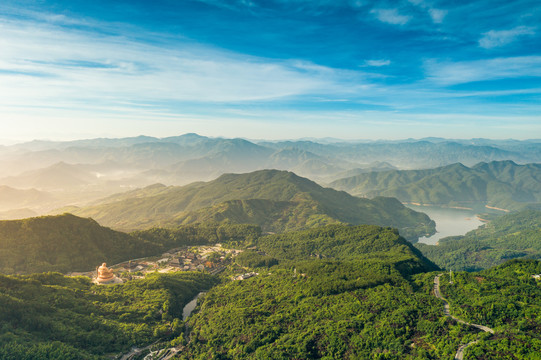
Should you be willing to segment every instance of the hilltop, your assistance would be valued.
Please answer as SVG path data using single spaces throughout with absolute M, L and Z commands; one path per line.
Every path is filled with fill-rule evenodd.
M 105 261 L 111 264 L 149 254 L 155 253 L 160 250 L 159 246 L 135 238 L 127 234 L 100 226 L 95 220 L 80 218 L 70 214 L 63 215 L 39 217 L 20 220 L 0 221 L 0 273 L 23 273 L 53 271 L 88 271 Z
M 268 231 L 278 231 L 298 229 L 333 223 L 368 224 L 397 227 L 406 238 L 415 238 L 421 234 L 434 232 L 434 224 L 426 215 L 409 209 L 393 198 L 362 199 L 328 188 L 324 188 L 312 181 L 298 176 L 291 172 L 274 170 L 262 170 L 245 174 L 226 174 L 213 181 L 195 183 L 181 187 L 171 187 L 156 186 L 107 198 L 92 206 L 71 210 L 75 215 L 92 218 L 104 225 L 123 230 L 143 229 L 154 226 L 171 226 L 208 220 L 219 221 L 226 220 L 234 222 L 258 224 Z

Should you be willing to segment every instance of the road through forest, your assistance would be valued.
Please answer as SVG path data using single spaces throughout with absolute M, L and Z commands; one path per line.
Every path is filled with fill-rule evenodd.
M 486 326 L 482 325 L 469 323 L 450 314 L 450 308 L 449 304 L 446 299 L 442 295 L 440 289 L 440 277 L 444 274 L 438 274 L 434 279 L 434 295 L 444 303 L 444 314 L 449 317 L 460 323 L 477 328 L 484 331 L 489 333 L 494 334 L 494 330 Z M 455 360 L 462 360 L 464 356 L 464 350 L 468 347 L 478 342 L 478 341 L 473 341 L 466 344 L 460 346 L 455 356 Z

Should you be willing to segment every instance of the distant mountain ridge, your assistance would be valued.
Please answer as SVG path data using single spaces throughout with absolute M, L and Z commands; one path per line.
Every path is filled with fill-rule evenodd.
M 338 168 L 342 171 L 360 168 L 375 161 L 386 162 L 402 168 L 428 168 L 460 162 L 469 166 L 482 161 L 511 160 L 520 163 L 541 162 L 541 141 L 501 141 L 481 139 L 465 140 L 426 139 L 418 140 L 410 139 L 399 141 L 344 141 L 327 139 L 321 142 L 304 140 L 292 141 L 252 141 L 241 139 L 211 138 L 194 134 L 160 138 L 144 136 L 115 139 L 90 139 L 65 142 L 35 141 L 0 148 L 0 163 L 13 168 L 12 176 L 24 171 L 33 170 L 61 162 L 72 164 L 94 164 L 114 160 L 121 164 L 140 167 L 142 171 L 152 168 L 166 170 L 176 182 L 185 177 L 184 183 L 196 180 L 209 180 L 223 173 L 220 161 L 225 161 L 227 165 L 239 166 L 239 170 L 228 167 L 225 172 L 253 171 L 265 168 L 274 168 L 295 171 L 304 176 L 311 176 L 310 166 L 299 167 L 304 161 L 318 161 L 313 176 L 333 175 Z M 199 163 L 212 167 L 203 173 L 208 178 L 202 178 L 202 172 L 191 174 L 192 162 Z
M 470 168 L 460 164 L 455 164 L 433 169 L 421 170 L 396 170 L 361 174 L 332 182 L 330 186 L 339 190 L 347 191 L 353 194 L 370 197 L 377 196 L 390 196 L 398 198 L 401 202 L 407 202 L 434 205 L 463 206 L 488 206 L 511 210 L 519 209 L 529 205 L 541 204 L 541 164 L 533 164 L 519 165 L 511 161 L 495 161 L 488 163 L 480 163 Z
M 434 223 L 425 215 L 406 208 L 395 199 L 390 198 L 362 199 L 328 188 L 324 188 L 312 181 L 287 171 L 269 170 L 263 170 L 245 174 L 226 174 L 208 183 L 199 182 L 181 187 L 172 187 L 155 186 L 107 198 L 100 203 L 84 208 L 69 210 L 78 216 L 91 217 L 104 225 L 123 230 L 141 229 L 154 226 L 167 226 L 212 220 L 219 221 L 247 222 L 262 226 L 267 231 L 280 231 L 298 229 L 340 222 L 354 224 L 371 224 L 397 227 L 406 238 L 412 239 L 421 234 L 433 232 Z
M 50 192 L 60 203 L 55 206 L 82 205 L 116 193 L 159 183 L 178 186 L 200 181 L 210 181 L 226 173 L 244 173 L 267 169 L 288 170 L 322 184 L 327 184 L 338 179 L 369 172 L 404 169 L 426 169 L 444 166 L 459 162 L 469 167 L 480 162 L 511 160 L 518 164 L 541 163 L 541 140 L 518 141 L 514 140 L 491 140 L 485 139 L 453 140 L 434 138 L 385 141 L 322 139 L 279 141 L 252 141 L 240 138 L 212 138 L 192 133 L 162 138 L 143 136 L 114 139 L 101 138 L 61 142 L 57 141 L 37 141 L 0 147 L 0 184 L 19 189 L 34 189 Z M 8 211 L 26 208 L 34 213 L 44 215 L 53 208 L 49 206 L 27 206 L 21 203 L 4 210 Z

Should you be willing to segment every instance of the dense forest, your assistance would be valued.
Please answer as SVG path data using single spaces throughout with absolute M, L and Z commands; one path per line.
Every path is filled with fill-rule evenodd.
M 210 275 L 199 273 L 151 274 L 141 279 L 111 286 L 103 286 L 93 285 L 87 277 L 66 277 L 58 273 L 42 273 L 23 276 L 0 276 L 0 359 L 31 359 L 35 360 L 56 359 L 105 359 L 126 351 L 136 345 L 141 346 L 182 336 L 182 308 L 199 292 L 215 285 L 219 281 Z
M 512 262 L 490 272 L 454 274 L 455 284 L 450 286 L 446 277 L 441 288 L 451 304 L 451 312 L 462 319 L 495 327 L 496 334 L 491 336 L 444 316 L 443 303 L 434 296 L 432 289 L 434 277 L 440 272 L 426 272 L 434 269 L 433 265 L 422 258 L 390 229 L 371 227 L 352 227 L 328 226 L 318 229 L 263 237 L 258 241 L 257 250 L 238 258 L 239 264 L 257 266 L 258 275 L 243 281 L 226 282 L 212 289 L 201 302 L 199 310 L 187 323 L 192 330 L 186 349 L 178 358 L 185 359 L 277 359 L 296 358 L 361 359 L 452 359 L 461 344 L 478 341 L 466 351 L 466 358 L 489 359 L 501 358 L 518 359 L 533 359 L 539 350 L 538 336 L 540 297 L 536 295 L 541 288 L 532 275 L 541 272 L 541 263 L 537 261 Z M 479 291 L 469 282 L 484 284 L 485 291 Z M 483 350 L 492 355 L 484 357 Z
M 185 359 L 256 359 L 323 358 L 335 359 L 368 358 L 396 359 L 411 358 L 441 358 L 455 353 L 460 337 L 468 333 L 467 329 L 455 328 L 450 321 L 441 318 L 441 303 L 422 288 L 424 284 L 411 279 L 414 274 L 437 269 L 394 230 L 375 226 L 346 226 L 332 225 L 316 229 L 262 237 L 256 242 L 257 250 L 239 257 L 237 261 L 243 266 L 250 264 L 257 266 L 258 276 L 242 281 L 228 282 L 214 288 L 206 295 L 198 313 L 189 320 L 189 326 L 192 330 L 186 350 L 178 357 Z M 454 334 L 444 341 L 437 335 Z
M 479 228 L 468 233 L 464 236 L 450 237 L 441 239 L 437 245 L 416 244 L 415 246 L 423 252 L 423 254 L 440 266 L 447 269 L 472 271 L 486 269 L 500 264 L 507 260 L 517 258 L 524 258 L 541 259 L 541 210 L 526 210 L 495 218 L 490 222 Z
M 511 260 L 497 267 L 474 273 L 459 272 L 453 274 L 453 285 L 445 280 L 442 285 L 442 290 L 452 304 L 452 312 L 456 315 L 471 322 L 488 325 L 496 330 L 496 335 L 486 341 L 481 341 L 472 348 L 465 359 L 537 359 L 541 353 L 541 281 L 534 279 L 532 275 L 541 273 L 541 262 L 532 260 Z

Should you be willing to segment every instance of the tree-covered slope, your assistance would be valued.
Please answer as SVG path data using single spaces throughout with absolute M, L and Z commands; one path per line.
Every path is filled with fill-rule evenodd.
M 92 219 L 81 218 L 70 214 L 55 216 L 49 216 L 8 221 L 0 221 L 0 273 L 6 274 L 51 271 L 67 272 L 90 271 L 105 261 L 110 265 L 131 259 L 156 255 L 174 247 L 196 245 L 250 241 L 260 236 L 261 230 L 258 226 L 213 223 L 197 224 L 169 229 L 154 229 L 128 234 L 112 230 L 101 226 Z
M 458 270 L 474 271 L 489 268 L 500 264 L 507 260 L 522 257 L 541 259 L 541 211 L 535 210 L 526 210 L 520 212 L 512 213 L 496 218 L 489 223 L 475 230 L 471 231 L 464 236 L 444 238 L 439 241 L 438 245 L 415 244 L 419 249 L 430 259 L 443 268 Z
M 264 199 L 250 199 L 246 200 L 231 200 L 208 207 L 193 211 L 187 212 L 182 212 L 173 219 L 172 224 L 186 224 L 212 222 L 221 222 L 225 221 L 240 224 L 257 224 L 261 226 L 264 231 L 278 232 L 296 230 L 303 228 L 338 223 L 339 221 L 326 214 L 322 214 L 319 208 L 310 202 L 280 201 L 276 201 Z
M 399 228 L 405 237 L 410 238 L 434 231 L 434 224 L 426 215 L 406 208 L 395 199 L 389 198 L 377 198 L 372 200 L 354 197 L 344 192 L 322 187 L 312 181 L 289 172 L 273 170 L 263 170 L 245 174 L 226 174 L 213 181 L 205 183 L 200 182 L 185 186 L 154 189 L 149 196 L 142 196 L 137 192 L 132 192 L 130 197 L 126 198 L 121 195 L 118 201 L 110 198 L 108 202 L 85 208 L 73 210 L 73 214 L 93 218 L 102 224 L 119 229 L 140 229 L 153 226 L 171 226 L 177 224 L 210 219 L 215 220 L 224 219 L 243 222 L 247 220 L 251 223 L 264 226 L 271 231 L 280 231 L 284 229 L 296 229 L 335 222 L 341 222 L 355 224 L 374 224 Z M 277 220 L 271 223 L 263 216 L 265 211 Z M 231 200 L 245 200 L 242 204 Z M 149 190 L 141 189 L 148 194 Z
M 450 302 L 452 313 L 469 322 L 486 325 L 496 330 L 496 335 L 491 338 L 482 340 L 467 350 L 465 359 L 539 359 L 541 352 L 541 281 L 534 279 L 532 275 L 541 274 L 541 262 L 533 260 L 511 260 L 497 267 L 474 273 L 459 272 L 453 274 L 453 284 L 449 283 L 447 275 L 443 279 L 441 288 L 443 293 Z
M 342 260 L 352 260 L 361 258 L 365 261 L 374 260 L 404 267 L 404 275 L 409 275 L 420 272 L 437 270 L 436 266 L 427 259 L 410 243 L 400 236 L 396 229 L 382 227 L 371 225 L 352 226 L 336 225 L 331 225 L 322 227 L 295 232 L 290 232 L 265 236 L 258 239 L 255 244 L 267 254 L 281 260 L 303 260 L 316 257 L 325 259 Z
M 0 276 L 0 359 L 26 359 L 41 360 L 50 359 L 65 360 L 82 359 L 86 360 L 109 359 L 123 352 L 128 352 L 131 347 L 147 345 L 156 341 L 168 341 L 182 333 L 182 308 L 199 292 L 205 290 L 216 284 L 217 280 L 209 275 L 200 273 L 152 274 L 145 278 L 111 286 L 100 286 L 91 284 L 90 279 L 83 277 L 68 278 L 58 273 L 45 273 L 26 276 Z
M 541 203 L 541 164 L 518 165 L 511 161 L 496 161 L 488 163 L 480 163 L 470 168 L 460 164 L 455 164 L 438 168 L 422 170 L 398 170 L 382 172 L 372 172 L 334 181 L 331 186 L 337 189 L 347 191 L 353 194 L 371 197 L 376 196 L 393 196 L 404 202 L 411 202 L 436 205 L 489 206 L 507 209 L 520 209 L 529 203 Z
M 150 254 L 154 254 L 160 250 L 159 246 L 101 226 L 91 219 L 80 218 L 70 214 L 40 217 L 20 220 L 0 221 L 0 273 L 23 273 L 49 271 L 88 271 L 105 261 L 111 264 L 130 259 Z

